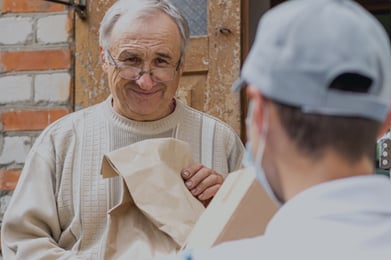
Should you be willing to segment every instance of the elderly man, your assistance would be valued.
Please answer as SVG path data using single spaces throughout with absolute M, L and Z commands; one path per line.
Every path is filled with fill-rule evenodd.
M 374 159 L 376 139 L 389 127 L 391 119 L 391 56 L 388 36 L 378 21 L 355 2 L 348 0 L 292 0 L 280 5 L 263 16 L 260 22 L 255 43 L 243 67 L 241 79 L 235 87 L 248 85 L 248 96 L 251 102 L 248 116 L 249 156 L 251 164 L 255 167 L 258 178 L 273 199 L 282 206 L 269 223 L 263 236 L 247 240 L 231 242 L 208 250 L 188 252 L 178 258 L 187 259 L 296 259 L 304 260 L 325 259 L 391 260 L 391 183 L 388 177 L 375 174 Z
M 100 40 L 102 67 L 108 78 L 111 95 L 101 103 L 71 114 L 49 126 L 36 141 L 28 157 L 20 179 L 4 218 L 2 229 L 2 248 L 5 259 L 66 259 L 70 258 L 95 259 L 102 236 L 106 227 L 107 211 L 119 202 L 122 189 L 122 180 L 118 178 L 108 180 L 102 179 L 100 172 L 102 157 L 105 153 L 148 138 L 175 137 L 190 144 L 193 149 L 193 159 L 196 163 L 183 170 L 182 174 L 186 185 L 193 195 L 206 205 L 216 192 L 222 183 L 226 174 L 239 168 L 244 149 L 239 138 L 230 127 L 218 120 L 185 105 L 174 97 L 184 66 L 184 57 L 189 35 L 187 22 L 172 4 L 165 0 L 121 0 L 115 2 L 103 18 L 100 29 Z

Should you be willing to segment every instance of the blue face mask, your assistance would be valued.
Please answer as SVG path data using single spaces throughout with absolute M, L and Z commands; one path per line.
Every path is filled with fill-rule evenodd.
M 282 202 L 278 199 L 273 191 L 262 167 L 261 166 L 261 162 L 262 162 L 265 145 L 265 139 L 267 135 L 268 129 L 268 122 L 269 124 L 268 115 L 268 110 L 265 106 L 263 118 L 264 121 L 261 134 L 258 145 L 255 160 L 252 154 L 252 147 L 249 141 L 246 144 L 246 149 L 245 154 L 243 160 L 243 165 L 246 167 L 254 167 L 256 172 L 256 177 L 258 181 L 263 187 L 265 191 L 268 195 L 277 205 L 281 206 Z M 249 138 L 250 121 L 252 117 L 254 108 L 254 104 L 251 100 L 249 107 L 248 115 L 246 119 L 246 123 L 247 135 Z

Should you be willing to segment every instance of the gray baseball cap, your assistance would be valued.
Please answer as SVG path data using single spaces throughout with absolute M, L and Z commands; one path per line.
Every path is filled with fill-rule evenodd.
M 373 16 L 355 2 L 348 0 L 291 0 L 277 6 L 266 13 L 260 20 L 255 41 L 247 58 L 244 63 L 240 78 L 234 83 L 233 90 L 237 90 L 245 85 L 250 84 L 258 88 L 263 95 L 273 100 L 289 105 L 300 107 L 303 112 L 328 115 L 360 117 L 381 121 L 385 119 L 391 100 L 391 63 L 390 42 L 388 36 L 383 27 Z M 369 80 L 368 88 L 363 92 L 349 91 L 331 88 L 331 84 L 337 77 L 348 73 L 361 75 Z

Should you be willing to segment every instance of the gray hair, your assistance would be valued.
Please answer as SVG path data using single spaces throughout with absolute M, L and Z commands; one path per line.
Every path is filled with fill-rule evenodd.
M 152 11 L 161 11 L 170 17 L 176 24 L 181 37 L 181 58 L 180 63 L 181 63 L 186 50 L 190 35 L 188 23 L 187 21 L 174 5 L 167 0 L 118 0 L 107 10 L 101 22 L 99 30 L 99 45 L 106 51 L 109 47 L 111 34 L 115 25 L 121 17 L 128 16 L 130 20 L 141 18 L 150 15 Z

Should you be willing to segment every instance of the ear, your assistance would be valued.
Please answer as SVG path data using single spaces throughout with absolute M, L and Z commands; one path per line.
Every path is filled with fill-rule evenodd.
M 102 68 L 103 71 L 107 73 L 108 69 L 108 63 L 106 62 L 104 50 L 101 46 L 99 47 L 100 51 L 100 61 Z
M 264 121 L 264 117 L 263 119 L 264 114 L 265 114 L 263 110 L 265 109 L 265 99 L 259 91 L 259 90 L 254 87 L 250 85 L 246 89 L 248 98 L 253 103 L 254 108 L 253 106 L 252 110 L 253 108 L 252 118 L 250 118 L 255 124 L 257 128 L 259 134 L 261 134 Z
M 181 59 L 181 64 L 178 70 L 178 74 L 180 78 L 181 77 L 184 71 L 185 65 L 185 59 L 184 54 Z
M 387 114 L 386 118 L 383 122 L 378 133 L 378 138 L 382 137 L 386 132 L 390 130 L 391 124 L 391 110 L 389 110 Z

